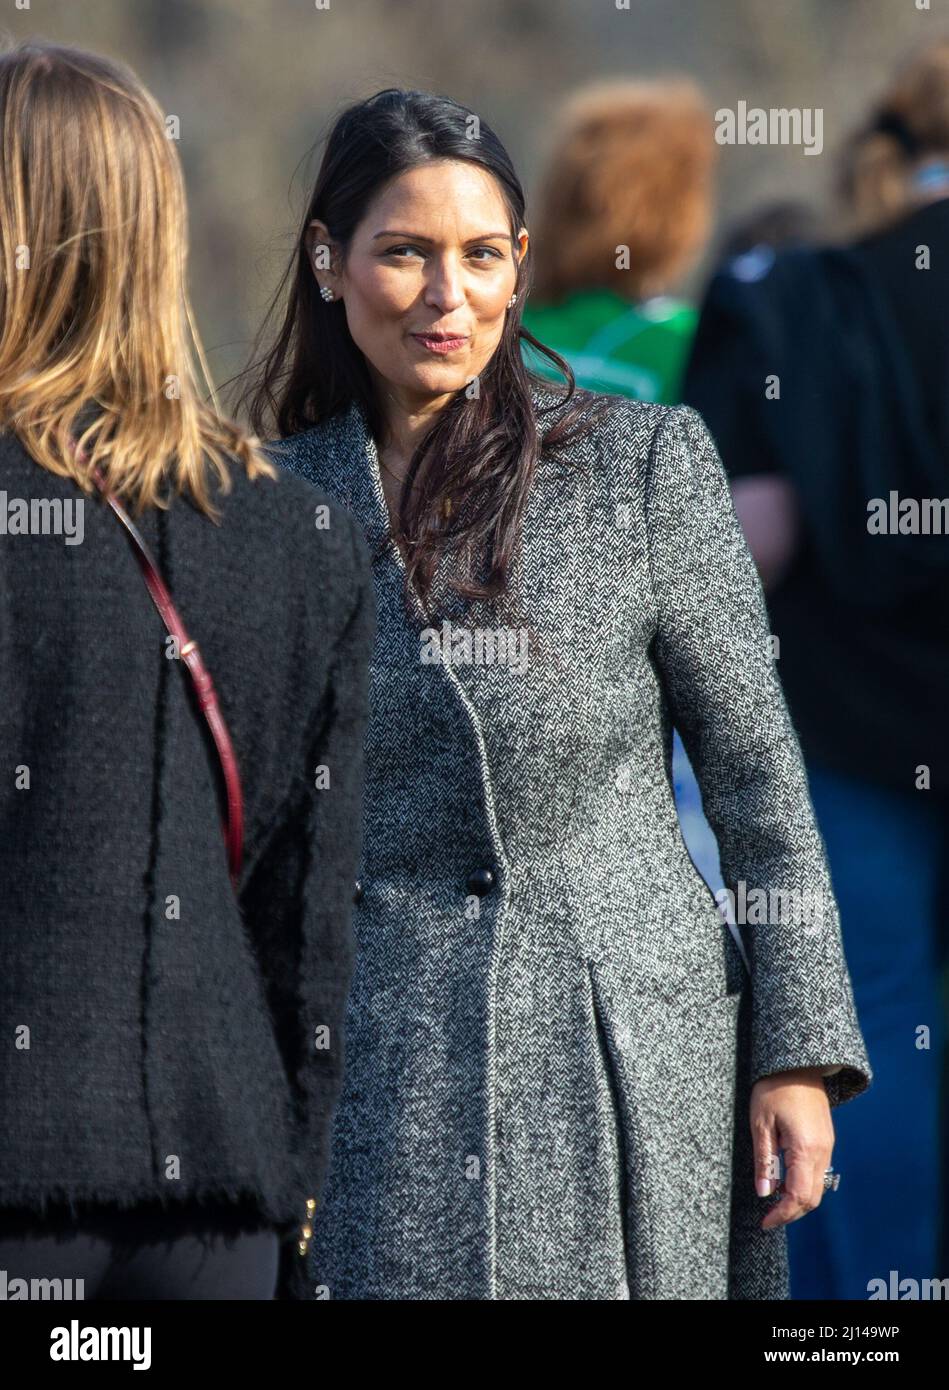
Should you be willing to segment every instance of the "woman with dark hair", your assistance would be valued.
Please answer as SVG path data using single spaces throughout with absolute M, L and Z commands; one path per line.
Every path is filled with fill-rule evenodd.
M 769 653 L 762 593 L 707 429 L 694 411 L 558 389 L 529 374 L 522 360 L 519 315 L 530 285 L 523 191 L 499 138 L 474 112 L 443 96 L 391 88 L 346 109 L 333 126 L 294 251 L 284 323 L 248 395 L 257 431 L 272 417 L 282 437 L 272 453 L 355 511 L 373 552 L 379 630 L 371 664 L 364 851 L 355 890 L 357 955 L 347 1019 L 347 1061 L 324 1200 L 317 1207 L 307 1263 L 311 1294 L 348 1299 L 772 1298 L 786 1296 L 786 1225 L 821 1202 L 832 1145 L 831 1108 L 866 1089 L 871 1073 L 853 1008 L 835 909 L 796 741 Z M 672 720 L 679 725 L 699 776 L 729 886 L 816 895 L 816 919 L 768 921 L 732 938 L 684 846 L 675 812 L 670 767 Z
M 374 594 L 365 542 L 343 508 L 272 466 L 253 439 L 205 403 L 190 352 L 204 358 L 188 323 L 184 180 L 159 107 L 128 68 L 76 49 L 29 41 L 0 54 L 0 881 L 0 1262 L 8 1298 L 30 1298 L 33 1279 L 64 1280 L 64 1298 L 263 1299 L 294 1296 L 309 1215 L 320 1192 L 342 1063 L 341 1022 L 351 966 L 351 878 L 358 863 L 368 662 L 374 630 Z

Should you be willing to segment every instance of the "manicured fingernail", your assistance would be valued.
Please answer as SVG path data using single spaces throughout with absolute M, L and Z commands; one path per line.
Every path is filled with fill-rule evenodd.
M 758 1178 L 756 1181 L 756 1192 L 759 1197 L 767 1197 L 771 1195 L 771 1180 L 766 1178 Z

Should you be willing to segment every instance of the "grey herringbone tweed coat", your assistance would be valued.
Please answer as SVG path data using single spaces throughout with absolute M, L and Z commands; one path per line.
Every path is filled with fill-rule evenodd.
M 515 660 L 459 664 L 460 637 L 442 647 L 454 659 L 431 662 L 403 601 L 404 564 L 389 534 L 376 448 L 357 405 L 277 447 L 280 461 L 347 505 L 361 522 L 376 559 L 377 639 L 371 668 L 364 845 L 355 913 L 357 956 L 347 1017 L 346 1066 L 324 1199 L 316 1215 L 309 1273 L 317 1296 L 347 1299 L 766 1299 L 787 1297 L 786 1232 L 759 1230 L 770 1200 L 755 1196 L 747 1100 L 754 1079 L 795 1066 L 842 1066 L 824 1081 L 834 1106 L 864 1090 L 872 1075 L 856 1015 L 825 858 L 795 734 L 770 652 L 764 599 L 711 437 L 697 412 L 618 399 L 564 463 L 545 452 L 525 515 L 522 556 L 515 570 L 526 617 L 543 644 L 522 670 Z M 819 894 L 828 907 L 822 923 L 806 918 L 744 928 L 751 975 L 681 837 L 671 781 L 672 725 L 679 729 L 696 772 L 728 887 Z M 467 612 L 467 629 L 502 626 L 478 603 Z M 535 406 L 556 401 L 553 391 L 535 386 Z

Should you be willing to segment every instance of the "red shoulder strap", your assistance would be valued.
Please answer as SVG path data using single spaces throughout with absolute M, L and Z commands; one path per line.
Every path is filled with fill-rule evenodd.
M 117 498 L 108 492 L 101 470 L 96 466 L 92 475 L 97 486 L 129 535 L 149 593 L 168 631 L 176 640 L 180 657 L 188 669 L 199 705 L 208 724 L 218 755 L 226 789 L 227 819 L 223 827 L 231 879 L 236 891 L 241 870 L 243 851 L 243 799 L 238 766 L 230 735 L 219 707 L 217 694 L 196 642 L 189 638 L 180 614 L 142 536 Z

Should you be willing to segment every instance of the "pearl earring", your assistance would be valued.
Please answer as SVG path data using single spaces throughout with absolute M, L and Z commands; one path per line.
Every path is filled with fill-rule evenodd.
M 518 297 L 517 293 L 514 293 L 511 298 L 508 302 L 507 307 L 513 307 Z
M 328 286 L 322 286 L 320 289 L 321 296 L 325 302 L 329 302 L 333 300 L 334 297 L 333 292 Z

